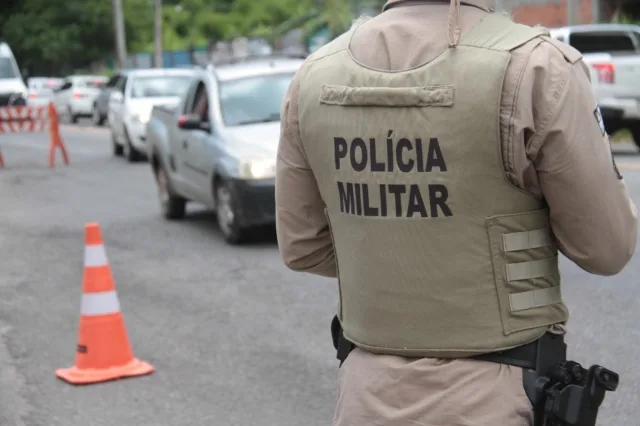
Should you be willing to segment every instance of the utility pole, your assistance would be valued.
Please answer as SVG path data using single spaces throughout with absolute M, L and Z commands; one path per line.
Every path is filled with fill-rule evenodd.
M 578 23 L 578 14 L 579 0 L 564 0 L 566 1 L 567 17 L 567 25 L 577 25 Z
M 121 68 L 125 68 L 127 54 L 126 49 L 126 38 L 124 24 L 124 19 L 122 5 L 122 0 L 112 0 L 114 19 L 114 29 L 116 40 L 116 52 L 118 67 Z
M 601 1 L 599 0 L 591 0 L 591 9 L 592 23 L 596 24 L 600 23 L 601 15 Z
M 162 0 L 154 0 L 154 68 L 163 68 L 163 60 L 162 19 Z

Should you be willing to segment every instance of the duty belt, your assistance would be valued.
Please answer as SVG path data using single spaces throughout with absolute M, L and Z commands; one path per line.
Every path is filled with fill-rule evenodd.
M 508 350 L 483 354 L 471 357 L 473 359 L 509 365 L 523 368 L 523 385 L 526 393 L 534 408 L 534 426 L 595 426 L 598 412 L 607 391 L 616 391 L 620 377 L 616 373 L 598 365 L 593 365 L 587 370 L 576 362 L 566 360 L 566 347 L 563 336 L 547 332 L 536 341 Z M 341 366 L 351 352 L 357 346 L 345 338 L 338 317 L 334 316 L 331 326 L 333 342 Z
M 498 363 L 519 367 L 532 370 L 546 370 L 555 364 L 566 360 L 566 349 L 563 336 L 547 333 L 539 339 L 535 341 L 521 346 L 506 350 L 477 355 L 470 358 L 473 359 Z M 357 346 L 345 338 L 338 318 L 335 316 L 332 321 L 331 328 L 334 347 L 337 351 L 337 359 L 340 360 L 340 366 L 344 362 L 350 353 Z M 539 350 L 544 347 L 544 352 Z

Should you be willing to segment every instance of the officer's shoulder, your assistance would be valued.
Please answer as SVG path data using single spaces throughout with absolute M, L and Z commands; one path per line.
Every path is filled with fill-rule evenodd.
M 348 40 L 352 37 L 353 29 L 344 33 L 328 43 L 324 45 L 314 52 L 307 57 L 305 62 L 313 62 L 323 58 L 327 56 L 342 50 L 337 47 L 340 45 L 346 45 L 346 49 L 348 46 Z
M 583 58 L 583 55 L 577 50 L 573 47 L 548 35 L 540 36 L 543 41 L 540 46 L 551 54 L 561 55 L 564 59 L 571 64 L 575 64 Z

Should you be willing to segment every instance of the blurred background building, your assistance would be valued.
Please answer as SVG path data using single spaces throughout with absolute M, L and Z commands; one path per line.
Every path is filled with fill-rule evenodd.
M 640 20 L 640 0 L 494 0 L 494 7 L 511 12 L 516 21 L 529 25 L 539 24 L 550 28 L 571 25 L 610 22 L 614 21 L 618 22 Z

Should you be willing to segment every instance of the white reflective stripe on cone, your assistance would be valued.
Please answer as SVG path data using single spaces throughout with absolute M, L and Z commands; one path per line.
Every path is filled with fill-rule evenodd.
M 110 292 L 93 293 L 83 294 L 82 299 L 81 314 L 89 316 L 94 315 L 102 315 L 120 312 L 120 306 L 116 291 L 108 291 Z
M 105 249 L 103 245 L 85 245 L 84 262 L 84 267 L 92 267 L 107 266 L 108 262 Z

